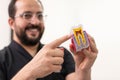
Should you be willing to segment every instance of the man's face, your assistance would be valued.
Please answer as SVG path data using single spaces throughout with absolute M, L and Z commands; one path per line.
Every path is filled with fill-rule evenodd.
M 33 46 L 37 44 L 41 38 L 44 31 L 44 27 L 43 16 L 42 18 L 43 14 L 43 8 L 40 3 L 36 0 L 18 0 L 16 3 L 16 13 L 14 21 L 14 30 L 17 37 L 20 41 L 23 44 L 29 46 Z

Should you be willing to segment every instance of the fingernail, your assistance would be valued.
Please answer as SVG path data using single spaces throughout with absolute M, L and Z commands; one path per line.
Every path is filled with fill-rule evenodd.
M 64 48 L 60 48 L 60 50 L 64 51 Z

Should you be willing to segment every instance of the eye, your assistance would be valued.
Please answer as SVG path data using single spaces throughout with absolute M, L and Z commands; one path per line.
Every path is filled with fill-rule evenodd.
M 41 20 L 43 19 L 43 14 L 39 13 L 40 14 L 37 14 L 38 19 Z
M 23 16 L 24 19 L 31 19 L 32 17 L 32 13 L 24 13 Z

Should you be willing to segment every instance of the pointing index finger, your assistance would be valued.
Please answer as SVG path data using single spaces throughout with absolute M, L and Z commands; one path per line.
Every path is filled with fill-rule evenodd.
M 58 46 L 72 37 L 72 35 L 70 34 L 68 35 L 66 35 L 59 38 L 53 41 L 48 44 L 50 46 L 48 47 L 54 48 L 58 47 Z

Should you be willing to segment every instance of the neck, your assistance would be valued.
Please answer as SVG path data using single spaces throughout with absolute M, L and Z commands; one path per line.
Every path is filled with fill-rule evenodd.
M 37 50 L 39 43 L 34 46 L 26 46 L 22 44 L 20 45 L 33 57 L 36 55 L 37 51 Z
M 13 41 L 14 40 L 24 48 L 29 54 L 33 57 L 36 55 L 39 44 L 38 42 L 36 45 L 32 46 L 27 46 L 21 43 L 19 39 L 17 37 L 13 37 Z

